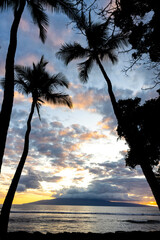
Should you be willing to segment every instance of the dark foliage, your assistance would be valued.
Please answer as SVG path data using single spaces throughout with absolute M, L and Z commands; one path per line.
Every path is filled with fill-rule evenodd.
M 114 12 L 114 20 L 116 25 L 121 29 L 123 33 L 130 33 L 129 37 L 129 41 L 132 46 L 136 51 L 133 54 L 133 58 L 136 59 L 140 57 L 144 54 L 148 54 L 152 62 L 160 62 L 160 27 L 159 29 L 160 23 L 160 1 L 154 0 L 120 0 L 118 4 L 117 3 L 117 8 Z
M 144 105 L 140 105 L 141 98 L 123 100 L 119 100 L 118 104 L 121 114 L 122 120 L 118 127 L 117 132 L 120 137 L 124 137 L 128 144 L 129 150 L 126 156 L 126 165 L 131 167 L 135 167 L 136 165 L 147 164 L 152 165 L 150 166 L 158 165 L 160 158 L 160 130 L 159 126 L 160 120 L 160 116 L 159 112 L 160 106 L 160 96 L 157 98 L 146 101 Z

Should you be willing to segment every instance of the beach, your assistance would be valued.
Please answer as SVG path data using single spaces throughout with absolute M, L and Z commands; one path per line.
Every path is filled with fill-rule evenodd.
M 102 234 L 96 233 L 66 233 L 68 232 L 53 234 L 49 233 L 43 234 L 39 232 L 32 233 L 24 232 L 10 232 L 5 239 L 6 240 L 20 240 L 18 239 L 27 240 L 124 240 L 133 239 L 140 240 L 145 239 L 148 237 L 150 240 L 151 238 L 158 239 L 160 236 L 160 231 L 146 232 L 137 231 L 127 232 L 122 232 L 118 231 L 114 233 L 106 233 Z

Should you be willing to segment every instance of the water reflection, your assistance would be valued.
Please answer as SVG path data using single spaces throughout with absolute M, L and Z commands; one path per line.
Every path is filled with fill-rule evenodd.
M 53 233 L 64 232 L 95 232 L 100 233 L 120 231 L 131 231 L 136 230 L 147 231 L 160 230 L 160 214 L 157 208 L 149 207 L 137 207 L 139 208 L 131 207 L 110 207 L 76 206 L 70 206 L 34 205 L 26 205 L 22 206 L 13 206 L 9 226 L 9 231 L 27 231 L 32 232 L 39 231 L 43 233 L 49 232 Z

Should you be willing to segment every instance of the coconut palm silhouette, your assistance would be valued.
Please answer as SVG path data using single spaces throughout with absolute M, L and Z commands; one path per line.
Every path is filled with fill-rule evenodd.
M 35 109 L 37 109 L 38 114 L 40 119 L 40 108 L 43 103 L 46 102 L 57 105 L 64 105 L 70 108 L 72 107 L 72 102 L 70 97 L 66 94 L 60 93 L 62 92 L 57 92 L 58 87 L 63 87 L 68 88 L 68 82 L 65 77 L 61 72 L 56 75 L 50 75 L 45 69 L 47 63 L 42 55 L 41 60 L 36 64 L 33 63 L 33 68 L 29 67 L 17 66 L 15 67 L 16 75 L 15 85 L 17 90 L 21 93 L 28 95 L 31 94 L 32 96 L 32 101 L 31 108 L 27 122 L 27 129 L 25 135 L 24 146 L 22 155 L 10 186 L 2 207 L 1 211 L 0 220 L 0 224 L 1 228 L 0 233 L 3 237 L 7 232 L 10 212 L 10 211 L 14 197 L 19 181 L 29 150 L 29 137 L 31 130 L 31 123 Z M 2 81 L 2 85 L 3 85 L 5 89 L 5 81 Z
M 48 0 L 44 1 L 30 0 L 0 0 L 0 9 L 4 10 L 10 7 L 13 9 L 14 15 L 13 21 L 11 26 L 9 43 L 5 66 L 5 86 L 2 104 L 0 115 L 0 172 L 1 169 L 3 158 L 8 130 L 12 111 L 14 95 L 14 63 L 15 55 L 17 47 L 17 38 L 18 30 L 21 18 L 25 8 L 28 8 L 29 11 L 34 24 L 38 25 L 40 39 L 44 43 L 46 38 L 47 28 L 49 24 L 49 20 L 46 13 L 46 9 L 64 13 L 72 20 L 78 19 L 78 11 L 75 7 L 72 1 L 68 0 L 56 0 L 52 1 Z

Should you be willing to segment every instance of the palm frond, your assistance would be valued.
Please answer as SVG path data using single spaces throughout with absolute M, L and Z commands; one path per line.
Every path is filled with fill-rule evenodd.
M 31 73 L 31 68 L 30 67 L 26 67 L 18 65 L 16 65 L 15 68 L 14 67 L 17 77 L 20 77 L 26 80 L 28 80 L 29 76 Z
M 91 56 L 90 58 L 89 58 L 85 61 L 81 63 L 78 64 L 79 76 L 80 80 L 84 83 L 87 82 L 88 78 L 88 74 L 89 74 L 92 68 L 94 60 Z
M 73 1 L 69 0 L 45 0 L 44 2 L 43 0 L 43 5 L 44 5 L 50 9 L 50 8 L 54 11 L 59 13 L 59 12 L 63 13 L 69 17 L 69 18 L 75 22 L 80 23 L 81 18 L 79 10 L 77 8 L 76 9 L 74 4 Z
M 3 12 L 3 9 L 7 9 L 9 7 L 13 7 L 14 10 L 15 8 L 18 4 L 19 1 L 18 0 L 14 1 L 8 0 L 1 0 L 0 3 L 0 7 Z
M 38 25 L 40 33 L 40 38 L 44 44 L 44 41 L 45 43 L 47 28 L 49 24 L 49 21 L 47 16 L 44 11 L 44 9 L 41 3 L 40 2 L 39 0 L 37 4 L 35 1 L 29 1 L 28 3 L 28 7 L 30 10 L 31 15 L 33 19 L 34 23 Z
M 63 73 L 59 73 L 57 74 L 52 76 L 51 80 L 50 81 L 50 85 L 52 85 L 52 86 L 57 88 L 59 86 L 68 88 L 69 87 L 69 83 L 67 79 L 64 75 Z
M 101 49 L 101 51 L 99 51 L 99 56 L 101 60 L 107 59 L 105 60 L 110 60 L 112 63 L 113 64 L 117 63 L 118 59 L 118 58 L 115 52 L 111 49 Z
M 105 43 L 107 38 L 108 33 L 107 30 L 107 26 L 106 28 L 105 24 L 101 23 L 93 23 L 88 27 L 86 29 L 86 35 L 88 44 L 90 48 L 94 48 L 93 49 L 102 47 Z
M 28 90 L 28 86 L 26 82 L 20 77 L 19 78 L 14 80 L 15 89 L 20 93 L 25 94 L 23 95 L 27 95 L 29 94 Z M 5 88 L 5 78 L 2 78 L 0 81 L 0 85 L 4 90 Z
M 118 62 L 118 58 L 116 54 L 112 51 L 108 51 L 108 58 L 112 63 L 113 64 L 117 63 Z
M 106 43 L 104 47 L 112 49 L 116 49 L 123 48 L 128 45 L 128 40 L 127 35 L 121 34 L 117 34 L 113 36 L 110 36 L 110 37 Z
M 6 9 L 8 6 L 10 1 L 5 0 L 1 0 L 0 2 L 0 6 L 1 10 Z
M 39 118 L 40 122 L 41 120 L 40 111 L 41 103 L 45 103 L 40 99 L 38 99 L 36 103 L 36 107 Z
M 80 58 L 86 57 L 88 55 L 89 51 L 88 49 L 84 48 L 78 43 L 74 42 L 73 44 L 68 44 L 62 45 L 62 46 L 58 52 L 57 51 L 56 55 L 59 59 L 63 60 L 66 65 L 68 65 L 68 63 L 75 59 Z
M 40 77 L 41 78 L 39 82 L 38 80 L 37 87 L 37 89 L 40 89 L 38 90 L 40 95 L 42 94 L 42 95 L 46 93 L 47 92 L 52 93 L 56 92 L 56 91 L 59 87 L 63 87 L 67 88 L 69 87 L 69 83 L 65 76 L 61 73 L 55 74 L 52 76 L 48 75 L 48 73 L 44 72 L 46 73 L 42 73 Z
M 27 95 L 31 92 L 28 91 L 28 86 L 26 82 L 20 77 L 19 78 L 14 80 L 15 89 L 20 93 L 22 93 L 23 95 Z
M 40 117 L 39 110 L 40 106 L 44 103 L 43 99 L 50 102 L 51 103 L 65 105 L 69 106 L 71 109 L 72 105 L 72 102 L 70 98 L 67 94 L 58 93 L 54 93 L 56 92 L 55 90 L 59 87 L 64 87 L 68 88 L 69 84 L 65 76 L 61 73 L 56 74 L 52 76 L 45 70 L 45 68 L 48 62 L 44 60 L 44 56 L 42 56 L 40 60 L 37 64 L 33 63 L 33 68 L 20 66 L 15 66 L 16 77 L 15 84 L 16 89 L 20 92 L 27 95 L 31 93 L 33 98 L 36 103 L 36 106 L 39 117 Z
M 42 56 L 39 63 L 38 62 L 38 66 L 42 67 L 41 68 L 45 69 L 45 68 L 48 63 L 49 62 L 44 59 L 44 55 L 42 55 Z
M 70 97 L 69 96 L 69 95 L 61 93 L 53 93 L 53 94 L 48 92 L 42 96 L 43 99 L 48 102 L 53 104 L 58 105 L 69 106 L 67 107 L 72 108 L 73 104 L 72 106 L 72 101 Z

